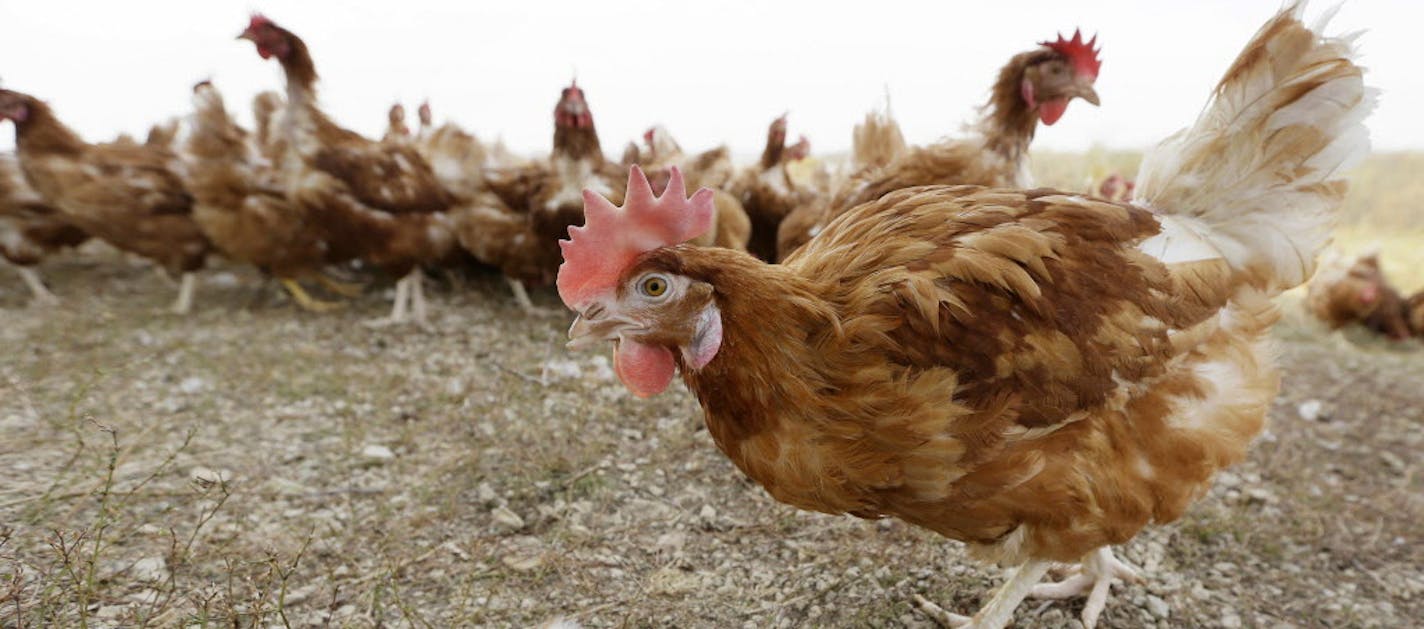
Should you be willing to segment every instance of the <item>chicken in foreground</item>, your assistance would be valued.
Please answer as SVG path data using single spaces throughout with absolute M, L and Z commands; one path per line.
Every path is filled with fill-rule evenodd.
M 1064 115 L 1071 100 L 1078 98 L 1096 106 L 1100 103 L 1094 85 L 1100 70 L 1095 37 L 1085 42 L 1077 31 L 1072 38 L 1042 43 L 1037 49 L 1015 55 L 1001 70 L 991 90 L 991 97 L 966 137 L 946 140 L 927 146 L 900 150 L 897 157 L 884 166 L 862 170 L 843 182 L 832 198 L 800 206 L 787 217 L 778 235 L 778 254 L 782 259 L 820 232 L 828 222 L 852 208 L 899 189 L 920 185 L 963 184 L 1021 188 L 1029 186 L 1027 151 L 1040 122 L 1050 126 Z
M 458 251 L 450 212 L 457 199 L 441 186 L 427 161 L 409 144 L 372 141 L 334 123 L 319 109 L 316 94 L 317 73 L 307 46 L 297 35 L 256 14 L 239 37 L 252 41 L 262 59 L 276 58 L 286 77 L 286 104 L 278 130 L 287 142 L 282 167 L 287 196 L 321 227 L 329 262 L 360 259 L 399 277 L 391 314 L 375 324 L 425 322 L 427 314 L 421 266 L 439 264 Z
M 968 544 L 976 556 L 1016 567 L 1011 577 L 973 618 L 937 614 L 954 626 L 1004 627 L 1024 598 L 1087 597 L 1082 622 L 1094 627 L 1114 579 L 1136 577 L 1111 551 L 1148 525 L 1172 523 L 1207 489 L 1215 472 L 1243 458 L 1279 388 L 1267 333 L 1279 315 L 1271 297 L 1308 279 L 1348 185 L 1341 174 L 1369 150 L 1363 120 L 1373 104 L 1347 38 L 1328 38 L 1302 24 L 1300 7 L 1290 7 L 1265 24 L 1226 73 L 1195 126 L 1164 141 L 1143 163 L 1132 205 L 1052 191 L 933 185 L 899 190 L 850 210 L 782 265 L 769 265 L 739 251 L 678 245 L 706 229 L 712 212 L 710 190 L 685 198 L 679 173 L 659 199 L 635 168 L 622 208 L 587 192 L 587 225 L 571 231 L 557 282 L 564 303 L 579 314 L 569 333 L 575 348 L 613 341 L 615 372 L 634 395 L 651 396 L 665 389 L 678 370 L 702 406 L 710 435 L 734 464 L 778 500 L 803 509 L 868 518 L 894 517 Z M 1076 563 L 1078 572 L 1058 583 L 1038 584 L 1055 562 Z
M 31 305 L 46 306 L 59 304 L 59 300 L 46 286 L 38 273 L 32 267 L 59 249 L 77 246 L 88 239 L 88 235 L 73 225 L 31 188 L 25 180 L 15 155 L 0 155 L 0 256 L 16 266 L 21 278 L 32 293 Z
M 195 272 L 203 266 L 211 246 L 192 216 L 192 198 L 172 168 L 178 157 L 168 150 L 132 143 L 89 144 L 62 123 L 45 102 L 24 93 L 0 89 L 0 120 L 11 120 L 15 126 L 17 155 L 27 183 L 71 225 L 118 248 L 151 259 L 173 275 L 181 275 L 180 293 L 171 310 L 181 315 L 191 310 L 196 281 Z

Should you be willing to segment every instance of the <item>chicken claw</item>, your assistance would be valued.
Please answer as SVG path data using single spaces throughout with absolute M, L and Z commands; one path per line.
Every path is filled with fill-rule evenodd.
M 58 305 L 61 301 L 46 286 L 36 271 L 27 267 L 18 267 L 17 269 L 21 277 L 32 293 L 31 306 L 40 307 L 50 307 Z
M 949 613 L 920 596 L 915 595 L 915 602 L 921 610 L 946 629 L 1001 629 L 1008 626 L 1017 607 L 1047 572 L 1051 564 L 1042 560 L 1031 560 L 1016 568 L 1006 583 L 998 589 L 988 603 L 971 618 Z
M 1034 587 L 1029 594 L 1030 598 L 1053 599 L 1064 599 L 1088 595 L 1082 614 L 1083 625 L 1089 629 L 1094 627 L 1105 606 L 1112 581 L 1117 578 L 1130 583 L 1140 581 L 1138 573 L 1132 566 L 1116 558 L 1109 547 L 1102 547 L 1085 556 L 1078 570 L 1063 580 L 1055 583 L 1040 584 Z
M 300 307 L 311 312 L 328 312 L 342 308 L 343 303 L 324 301 L 313 297 L 295 280 L 288 278 L 283 278 L 279 281 Z

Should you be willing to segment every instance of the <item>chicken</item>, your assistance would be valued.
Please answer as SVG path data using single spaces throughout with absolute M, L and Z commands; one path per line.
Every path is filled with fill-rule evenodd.
M 423 291 L 421 266 L 440 264 L 459 251 L 450 212 L 457 199 L 441 186 L 429 164 L 411 145 L 376 142 L 336 125 L 318 108 L 316 96 L 317 73 L 306 44 L 296 35 L 258 14 L 239 37 L 253 42 L 261 58 L 276 58 L 285 72 L 287 93 L 282 132 L 288 145 L 281 165 L 288 198 L 322 228 L 329 262 L 357 258 L 399 276 L 391 315 L 374 323 L 425 322 L 427 309 Z
M 278 180 L 268 164 L 254 157 L 255 147 L 248 142 L 248 134 L 234 123 L 227 112 L 221 95 L 210 82 L 205 81 L 194 86 L 194 111 L 184 148 L 188 163 L 185 183 L 195 198 L 193 217 L 213 245 L 228 258 L 253 265 L 279 279 L 299 306 L 314 311 L 327 311 L 338 305 L 312 298 L 297 281 L 311 276 L 325 282 L 319 272 L 325 264 L 326 247 L 318 227 L 303 208 L 292 203 L 281 189 L 274 185 Z
M 416 138 L 416 147 L 430 164 L 442 185 L 458 197 L 471 198 L 485 192 L 485 170 L 494 166 L 491 153 L 477 137 L 450 121 L 437 128 L 433 127 L 429 103 L 423 103 L 418 110 L 420 118 L 420 130 Z
M 183 315 L 191 309 L 196 280 L 193 273 L 203 266 L 211 245 L 191 216 L 192 198 L 169 165 L 178 158 L 167 150 L 133 144 L 89 144 L 62 123 L 47 104 L 27 94 L 0 89 L 0 120 L 10 119 L 15 125 L 17 153 L 26 181 L 43 199 L 75 227 L 118 248 L 151 259 L 171 273 L 182 275 L 180 293 L 171 310 Z
M 32 304 L 41 306 L 58 304 L 58 298 L 50 292 L 36 271 L 31 267 L 59 249 L 76 246 L 87 240 L 87 234 L 73 225 L 31 188 L 25 180 L 15 155 L 0 155 L 0 255 L 16 266 L 23 280 L 32 293 Z
M 682 170 L 691 186 L 725 189 L 736 173 L 727 146 L 719 146 L 692 156 L 687 156 L 667 128 L 661 125 L 655 125 L 643 134 L 647 150 L 639 153 L 637 163 L 657 186 L 661 178 L 664 184 L 670 168 L 675 165 Z
M 1308 285 L 1306 304 L 1309 311 L 1333 329 L 1357 323 L 1395 340 L 1404 340 L 1412 335 L 1406 301 L 1387 279 L 1380 268 L 1379 253 L 1372 252 L 1358 257 L 1350 264 L 1324 265 Z
M 490 196 L 460 214 L 458 222 L 460 242 L 478 261 L 499 268 L 505 274 L 520 306 L 530 312 L 536 311 L 524 284 L 546 285 L 553 281 L 559 262 L 557 240 L 567 235 L 569 226 L 583 224 L 582 189 L 589 188 L 601 194 L 622 197 L 621 168 L 606 161 L 583 89 L 575 83 L 563 89 L 554 111 L 553 151 L 546 162 L 529 164 L 522 167 L 492 169 L 485 180 Z
M 787 116 L 783 115 L 774 120 L 769 127 L 765 148 L 758 162 L 745 169 L 737 176 L 733 188 L 751 223 L 751 237 L 746 249 L 759 258 L 769 261 L 776 260 L 776 235 L 781 222 L 794 208 L 814 200 L 815 194 L 813 190 L 798 185 L 787 168 L 788 164 L 804 158 L 809 154 L 809 142 L 803 137 L 796 145 L 786 146 Z
M 1424 289 L 1422 289 L 1411 295 L 1406 301 L 1406 312 L 1411 333 L 1416 336 L 1424 337 Z
M 1132 198 L 1135 187 L 1135 182 L 1126 179 L 1119 174 L 1114 173 L 1103 180 L 1100 184 L 1098 190 L 1098 196 L 1103 199 L 1118 202 L 1128 202 Z
M 1060 35 L 1055 42 L 1042 42 L 1040 48 L 1015 55 L 1001 70 L 993 86 L 989 102 L 982 108 L 980 119 L 970 127 L 969 136 L 905 150 L 887 165 L 855 173 L 830 200 L 799 206 L 778 235 L 778 254 L 783 258 L 818 233 L 828 222 L 853 207 L 877 199 L 892 191 L 918 185 L 957 184 L 1028 187 L 1027 150 L 1040 122 L 1049 126 L 1059 121 L 1074 97 L 1098 106 L 1099 99 L 1093 86 L 1100 70 L 1095 37 L 1085 43 L 1078 31 L 1070 41 Z
M 255 126 L 251 141 L 260 156 L 275 168 L 283 163 L 287 147 L 286 136 L 280 132 L 285 105 L 284 101 L 278 93 L 271 91 L 265 91 L 255 95 L 252 106 L 254 114 Z
M 691 157 L 686 156 L 666 128 L 658 124 L 643 134 L 648 150 L 638 154 L 635 161 L 648 175 L 655 192 L 660 192 L 667 185 L 672 167 L 678 168 L 699 186 L 713 188 L 715 210 L 712 227 L 692 242 L 697 245 L 722 247 L 746 251 L 751 236 L 752 226 L 749 216 L 739 199 L 732 193 L 731 180 L 734 172 L 728 147 L 723 146 L 708 150 Z
M 1054 191 L 935 186 L 902 189 L 854 208 L 779 266 L 739 252 L 679 244 L 706 229 L 712 213 L 710 190 L 685 199 L 678 173 L 660 199 L 634 170 L 622 209 L 590 192 L 586 226 L 572 230 L 556 282 L 562 301 L 579 315 L 569 332 L 571 349 L 613 341 L 615 373 L 634 394 L 648 397 L 665 389 L 677 371 L 700 402 L 710 436 L 735 465 L 777 500 L 803 509 L 868 518 L 894 517 L 969 545 L 975 555 L 1016 567 L 1012 576 L 973 619 L 944 616 L 946 623 L 1003 628 L 1025 596 L 1065 598 L 1087 594 L 1082 623 L 1091 628 L 1103 609 L 1111 580 L 1135 574 L 1110 552 L 1150 523 L 1169 524 L 1207 490 L 1216 471 L 1243 458 L 1279 387 L 1267 334 L 1279 314 L 1270 297 L 1309 278 L 1348 185 L 1340 174 L 1369 151 L 1364 119 L 1374 101 L 1352 59 L 1352 38 L 1327 38 L 1300 23 L 1301 8 L 1292 6 L 1265 24 L 1227 72 L 1195 126 L 1164 141 L 1143 163 L 1134 204 L 1112 203 Z M 1079 562 L 1078 572 L 1062 582 L 1035 586 L 1055 562 Z
M 391 106 L 388 113 L 388 123 L 387 130 L 382 138 L 384 142 L 406 143 L 412 140 L 411 132 L 405 121 L 405 110 L 402 104 L 396 103 Z

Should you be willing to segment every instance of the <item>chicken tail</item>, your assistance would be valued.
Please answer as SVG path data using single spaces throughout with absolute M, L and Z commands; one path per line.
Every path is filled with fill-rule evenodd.
M 1252 284 L 1272 293 L 1300 285 L 1312 275 L 1348 186 L 1343 173 L 1369 153 L 1369 136 L 1363 121 L 1375 105 L 1376 90 L 1365 87 L 1362 68 L 1353 63 L 1355 34 L 1327 37 L 1322 31 L 1333 10 L 1308 28 L 1301 20 L 1304 2 L 1288 6 L 1261 28 L 1226 73 L 1194 125 L 1166 139 L 1143 158 L 1133 202 L 1163 215 L 1163 234 L 1143 246 L 1168 261 L 1182 261 L 1202 257 L 1223 257 Z

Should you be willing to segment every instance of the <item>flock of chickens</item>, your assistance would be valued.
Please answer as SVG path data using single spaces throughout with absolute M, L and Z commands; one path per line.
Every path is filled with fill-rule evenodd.
M 762 160 L 746 170 L 732 167 L 725 148 L 688 156 L 657 127 L 617 163 L 605 159 L 582 88 L 565 87 L 555 110 L 554 150 L 544 162 L 520 162 L 450 125 L 433 129 L 423 107 L 420 132 L 411 136 L 398 109 L 386 138 L 371 141 L 336 125 L 317 107 L 315 66 L 302 39 L 258 15 L 242 35 L 286 71 L 286 97 L 260 96 L 256 131 L 234 126 L 212 84 L 195 87 L 195 112 L 179 146 L 83 143 L 32 96 L 0 90 L 0 116 L 16 124 L 18 165 L 7 163 L 4 216 L 22 227 L 3 239 L 46 249 L 95 236 L 185 274 L 197 270 L 210 250 L 257 266 L 281 279 L 302 305 L 323 308 L 300 285 L 330 265 L 356 260 L 401 276 L 391 320 L 424 316 L 420 271 L 468 255 L 508 275 L 513 286 L 554 282 L 564 303 L 579 315 L 569 332 L 573 349 L 613 343 L 615 373 L 639 397 L 660 393 L 678 373 L 702 405 L 709 433 L 737 467 L 782 502 L 804 509 L 869 518 L 896 517 L 967 544 L 978 555 L 1016 569 L 974 617 L 953 615 L 922 599 L 918 604 L 946 626 L 1003 627 L 1024 597 L 1087 597 L 1082 623 L 1094 626 L 1114 580 L 1138 578 L 1111 550 L 1148 525 L 1172 522 L 1207 489 L 1216 471 L 1243 458 L 1279 387 L 1267 336 L 1279 313 L 1271 298 L 1311 277 L 1348 184 L 1341 173 L 1370 150 L 1364 122 L 1375 99 L 1353 59 L 1353 37 L 1330 37 L 1302 22 L 1299 5 L 1285 8 L 1262 27 L 1225 74 L 1198 120 L 1147 155 L 1133 185 L 1117 179 L 1099 197 L 1030 187 L 1024 161 L 1037 125 L 1057 122 L 1074 98 L 1098 105 L 1095 41 L 1061 37 L 1008 60 L 978 121 L 960 138 L 909 148 L 889 116 L 871 113 L 855 131 L 854 169 L 842 180 L 796 174 L 806 143 L 787 145 L 784 117 L 772 123 Z M 1061 582 L 1038 584 L 1055 562 L 1077 564 Z
M 725 146 L 689 156 L 660 125 L 646 132 L 643 146 L 630 142 L 619 164 L 605 158 L 584 91 L 575 84 L 563 89 L 554 111 L 554 147 L 546 160 L 526 161 L 497 145 L 490 147 L 452 123 L 434 127 L 428 105 L 421 105 L 419 132 L 411 133 L 400 105 L 392 108 L 388 133 L 377 142 L 337 126 L 318 106 L 316 65 L 301 38 L 262 16 L 255 16 L 240 37 L 252 41 L 262 59 L 276 59 L 286 74 L 285 98 L 270 91 L 254 100 L 255 130 L 237 127 L 216 87 L 208 81 L 194 86 L 194 113 L 186 120 L 155 126 L 146 142 L 87 143 L 67 128 L 43 100 L 18 92 L 0 89 L 0 117 L 15 123 L 17 153 L 0 160 L 0 251 L 21 269 L 37 300 L 54 299 L 28 268 L 50 252 L 94 237 L 154 261 L 184 281 L 174 310 L 185 313 L 191 305 L 195 273 L 213 252 L 257 267 L 279 280 L 300 306 L 318 311 L 337 305 L 309 295 L 301 282 L 314 281 L 345 295 L 358 288 L 333 281 L 322 269 L 357 261 L 400 278 L 390 321 L 425 318 L 421 271 L 473 258 L 506 274 L 522 307 L 532 308 L 524 286 L 550 284 L 560 261 L 556 241 L 583 222 L 582 191 L 588 188 L 615 199 L 622 195 L 627 166 L 638 163 L 659 187 L 677 165 L 693 184 L 715 190 L 715 225 L 696 242 L 745 251 L 772 262 L 786 256 L 846 210 L 897 188 L 949 181 L 996 186 L 1027 186 L 1027 149 L 1039 121 L 1052 125 L 1074 97 L 1099 103 L 1092 86 L 1100 66 L 1090 41 L 1060 39 L 1014 57 L 1002 70 L 979 122 L 967 137 L 923 147 L 907 147 L 895 122 L 885 114 L 871 114 L 856 128 L 853 174 L 838 181 L 808 165 L 809 141 L 788 142 L 785 115 L 772 122 L 761 159 L 746 168 L 735 167 Z

